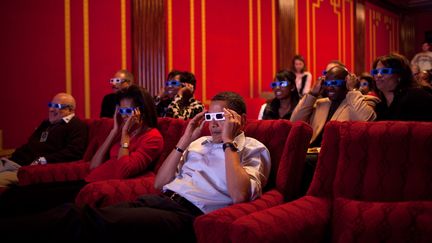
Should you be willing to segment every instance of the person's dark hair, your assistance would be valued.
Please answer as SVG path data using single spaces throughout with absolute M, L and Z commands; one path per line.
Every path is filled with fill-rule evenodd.
M 297 91 L 296 84 L 295 79 L 296 81 L 296 76 L 294 72 L 286 69 L 281 69 L 283 70 L 278 71 L 275 76 L 275 80 L 281 81 L 285 80 L 289 81 L 289 85 L 288 88 L 292 90 L 293 88 L 294 90 L 295 91 L 291 91 L 291 95 L 290 99 L 292 100 L 293 104 L 297 104 L 300 99 L 300 97 Z
M 364 72 L 359 76 L 359 80 L 362 80 L 363 79 L 368 81 L 369 86 L 369 90 L 372 91 L 376 91 L 377 88 L 376 87 L 375 79 L 370 74 L 366 72 Z
M 233 110 L 239 114 L 239 115 L 246 114 L 246 105 L 243 98 L 238 94 L 233 92 L 220 92 L 213 97 L 211 101 L 225 101 L 227 104 L 227 108 Z
M 182 73 L 182 72 L 178 70 L 173 69 L 173 70 L 170 71 L 167 76 L 167 80 L 171 80 L 174 79 L 175 76 L 183 74 Z
M 306 68 L 306 64 L 303 56 L 301 55 L 295 55 L 292 60 L 292 65 L 291 70 L 293 70 L 293 72 L 296 72 L 295 65 L 295 61 L 298 60 L 302 62 L 303 62 L 304 66 L 302 70 L 301 69 L 301 73 L 305 72 L 307 70 Z
M 419 85 L 417 81 L 413 77 L 410 65 L 410 63 L 406 57 L 397 53 L 392 53 L 387 55 L 381 56 L 375 59 L 373 63 L 373 69 L 376 69 L 378 62 L 381 62 L 384 66 L 388 68 L 392 68 L 397 70 L 400 77 L 399 82 L 396 87 L 395 91 L 402 91 L 407 89 L 411 87 L 418 87 Z
M 143 88 L 136 85 L 131 85 L 121 89 L 116 93 L 118 103 L 120 103 L 120 100 L 127 98 L 132 99 L 134 106 L 139 107 L 140 112 L 141 114 L 140 119 L 149 127 L 153 128 L 157 127 L 157 114 L 155 109 L 154 102 L 152 96 L 148 92 L 148 91 Z
M 184 83 L 188 83 L 193 85 L 195 89 L 196 85 L 196 79 L 194 74 L 190 72 L 186 71 L 182 72 L 181 73 L 180 78 L 180 82 Z

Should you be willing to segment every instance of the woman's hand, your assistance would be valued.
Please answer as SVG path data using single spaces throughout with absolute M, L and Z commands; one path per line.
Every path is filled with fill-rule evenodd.
M 190 120 L 183 135 L 177 144 L 179 148 L 184 149 L 188 147 L 191 142 L 197 139 L 201 136 L 201 131 L 204 124 L 204 116 L 207 111 L 205 110 L 200 113 L 196 115 L 193 119 Z
M 131 116 L 128 117 L 125 123 L 122 128 L 122 136 L 125 135 L 131 135 L 129 134 L 133 131 L 132 127 L 133 128 L 135 124 L 139 124 L 140 115 L 140 111 L 139 108 L 135 108 L 132 112 Z
M 237 136 L 240 131 L 241 127 L 241 121 L 242 117 L 233 110 L 225 108 L 224 109 L 224 113 L 225 119 L 222 130 L 222 139 L 224 143 L 227 142 L 232 142 L 236 136 Z
M 355 74 L 351 73 L 350 73 L 346 76 L 345 80 L 346 82 L 346 86 L 348 90 L 349 91 L 354 90 L 356 88 L 359 81 Z

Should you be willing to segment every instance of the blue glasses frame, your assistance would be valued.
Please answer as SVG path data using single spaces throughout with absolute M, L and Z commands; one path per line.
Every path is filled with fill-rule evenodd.
M 119 109 L 118 110 L 121 115 L 124 115 L 131 116 L 133 112 L 136 108 L 139 108 L 137 107 L 119 107 Z
M 370 71 L 371 75 L 377 75 L 379 74 L 384 75 L 388 75 L 396 73 L 398 73 L 398 70 L 393 68 L 380 68 L 378 69 L 374 69 Z
M 64 109 L 71 107 L 70 105 L 66 104 L 61 104 L 50 102 L 49 101 L 48 106 L 49 108 Z
M 181 86 L 181 82 L 176 80 L 168 80 L 170 81 L 166 81 L 165 86 L 170 87 L 177 87 Z
M 369 83 L 367 82 L 360 82 L 360 86 L 364 87 L 369 86 Z
M 340 87 L 345 85 L 345 80 L 327 80 L 323 81 L 323 86 L 328 87 L 332 86 L 335 87 L 335 86 Z
M 288 86 L 290 82 L 286 80 L 282 81 L 275 81 L 270 83 L 270 87 L 273 89 L 277 87 L 288 87 Z
M 225 120 L 224 112 L 217 112 L 213 113 L 205 113 L 205 121 L 209 121 L 213 120 L 218 121 Z

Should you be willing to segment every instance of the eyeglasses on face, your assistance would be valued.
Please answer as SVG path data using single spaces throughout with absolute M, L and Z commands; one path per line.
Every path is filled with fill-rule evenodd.
M 285 80 L 283 81 L 277 81 L 270 83 L 271 88 L 273 89 L 277 87 L 287 87 L 289 85 L 289 81 Z
M 335 87 L 340 87 L 345 85 L 345 80 L 327 80 L 323 82 L 323 86 L 328 87 L 332 86 Z
M 387 75 L 388 73 L 388 75 L 396 73 L 398 73 L 398 70 L 393 68 L 377 68 L 379 69 L 375 69 L 371 70 L 371 75 L 376 75 L 380 74 L 383 75 Z
M 327 73 L 326 69 L 325 71 L 324 69 L 322 72 L 322 76 L 323 74 L 325 76 Z
M 165 85 L 165 86 L 170 87 L 178 87 L 182 85 L 180 81 L 176 80 L 170 80 L 166 82 Z
M 48 104 L 49 109 L 50 108 L 52 108 L 61 109 L 59 110 L 64 109 L 72 107 L 71 106 L 67 104 L 61 104 L 50 102 Z
M 138 107 L 120 107 L 119 109 L 119 113 L 122 115 L 126 115 L 130 116 L 134 113 L 132 112 Z
M 130 81 L 128 79 L 114 78 L 113 78 L 109 80 L 110 84 L 118 84 Z
M 360 86 L 362 87 L 366 87 L 370 85 L 369 84 L 368 82 L 360 82 Z
M 217 112 L 215 113 L 205 113 L 205 121 L 209 121 L 213 120 L 218 121 L 225 120 L 224 113 L 225 112 Z

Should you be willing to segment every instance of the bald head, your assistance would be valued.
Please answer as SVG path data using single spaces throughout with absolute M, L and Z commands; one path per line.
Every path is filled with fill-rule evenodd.
M 342 66 L 336 65 L 329 69 L 326 75 L 326 80 L 345 80 L 349 73 L 347 69 L 346 68 Z
M 69 94 L 65 93 L 58 93 L 58 94 L 54 96 L 53 101 L 55 103 L 64 104 L 69 105 L 70 109 L 75 110 L 76 106 L 76 102 L 73 96 Z
M 76 106 L 76 102 L 74 98 L 70 94 L 64 93 L 57 93 L 53 98 L 51 102 L 52 103 L 61 105 L 61 109 L 57 106 L 53 106 L 49 108 L 49 120 L 51 123 L 55 123 L 60 121 L 63 117 L 65 117 L 74 113 Z

